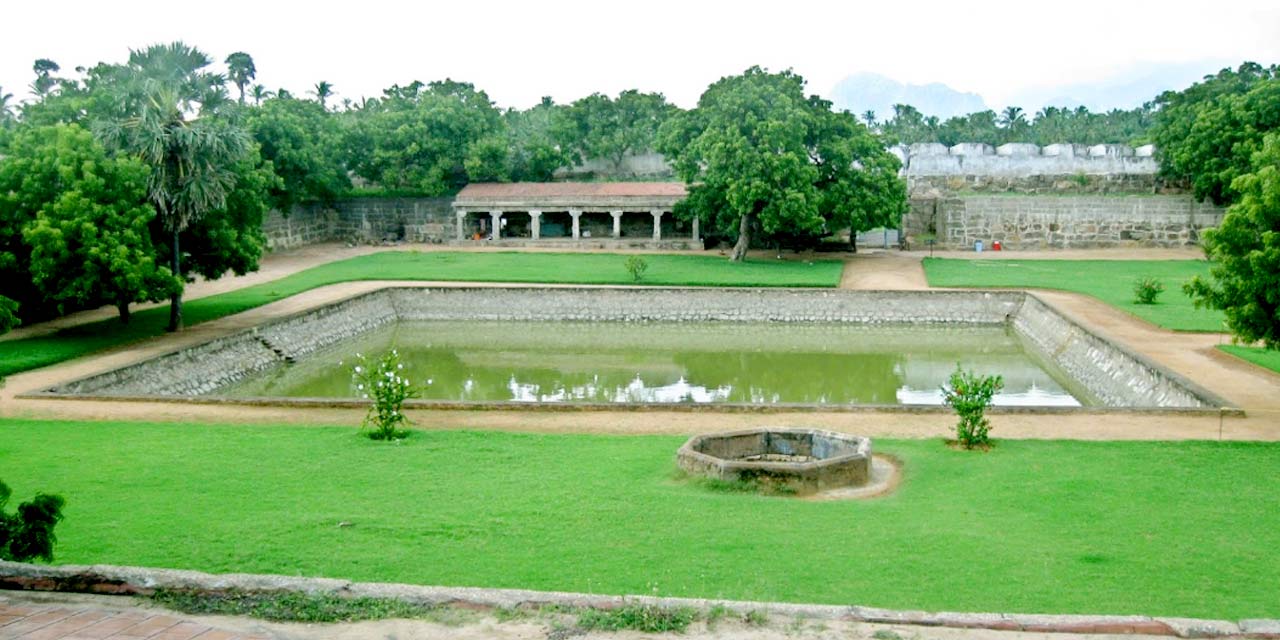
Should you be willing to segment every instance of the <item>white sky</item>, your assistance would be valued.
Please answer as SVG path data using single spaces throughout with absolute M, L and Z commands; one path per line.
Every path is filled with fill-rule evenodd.
M 332 82 L 340 99 L 378 94 L 390 84 L 450 77 L 475 83 L 501 106 L 527 107 L 546 94 L 563 103 L 598 90 L 612 94 L 628 88 L 662 92 L 679 106 L 690 107 L 710 82 L 756 64 L 775 70 L 790 67 L 808 79 L 810 92 L 825 94 L 845 75 L 870 70 L 907 83 L 943 82 L 958 90 L 980 93 L 994 108 L 1019 91 L 1043 85 L 1100 81 L 1139 64 L 1212 60 L 1280 62 L 1280 2 L 1273 0 L 1162 1 L 1076 0 L 999 2 L 902 0 L 870 6 L 850 1 L 787 0 L 761 1 L 641 0 L 619 3 L 602 0 L 395 2 L 385 0 L 311 1 L 289 6 L 269 0 L 197 2 L 186 0 L 53 1 L 9 3 L 0 12 L 0 88 L 20 99 L 27 98 L 33 59 L 47 56 L 67 72 L 102 61 L 124 61 L 129 49 L 180 39 L 205 51 L 220 63 L 230 53 L 241 49 L 255 57 L 259 83 L 303 94 L 318 80 Z

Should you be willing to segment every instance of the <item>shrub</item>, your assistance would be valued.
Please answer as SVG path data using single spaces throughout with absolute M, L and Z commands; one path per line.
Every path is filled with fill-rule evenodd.
M 625 262 L 625 267 L 632 277 L 635 282 L 641 281 L 649 266 L 646 260 L 640 256 L 633 255 L 628 257 Z
M 11 489 L 0 480 L 0 560 L 23 562 L 34 559 L 39 559 L 49 562 L 53 559 L 53 546 L 56 541 L 53 529 L 63 517 L 61 511 L 65 503 L 63 497 L 39 493 L 31 501 L 18 504 L 15 514 L 5 513 L 5 507 L 11 495 Z
M 663 607 L 655 605 L 630 605 L 612 609 L 588 609 L 579 616 L 578 625 L 581 629 L 607 631 L 633 630 L 645 633 L 684 632 L 696 617 L 697 611 L 689 607 Z
M 352 380 L 362 399 L 371 399 L 372 403 L 364 419 L 363 428 L 369 429 L 368 436 L 375 440 L 392 440 L 402 438 L 406 435 L 404 428 L 412 424 L 403 413 L 403 405 L 405 401 L 418 395 L 418 389 L 409 381 L 397 350 L 391 349 L 372 361 L 361 354 L 356 354 L 356 361 L 352 369 Z
M 1140 304 L 1155 304 L 1159 295 L 1165 290 L 1163 283 L 1155 277 L 1147 276 L 1137 281 L 1134 287 L 1135 303 Z
M 983 376 L 971 371 L 966 371 L 958 364 L 956 369 L 951 375 L 947 384 L 942 387 L 945 403 L 954 409 L 959 418 L 957 425 L 957 440 L 960 445 L 968 449 L 989 444 L 990 423 L 985 417 L 985 410 L 991 405 L 993 397 L 1003 386 L 1002 376 Z

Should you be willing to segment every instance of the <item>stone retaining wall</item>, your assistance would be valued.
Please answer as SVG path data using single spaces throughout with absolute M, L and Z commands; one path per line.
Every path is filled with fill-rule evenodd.
M 1050 248 L 1084 248 L 1133 246 L 1172 247 L 1195 245 L 1203 229 L 1220 225 L 1225 210 L 1207 203 L 1198 203 L 1189 196 L 1148 195 L 1144 196 L 990 196 L 971 195 L 940 198 L 915 198 L 903 223 L 908 236 L 917 239 L 925 233 L 934 232 L 939 247 L 970 250 L 979 239 L 988 247 L 997 240 L 1008 249 L 1027 250 Z
M 288 215 L 272 210 L 262 222 L 268 250 L 278 250 L 329 241 L 342 241 L 356 244 L 403 240 L 411 242 L 439 243 L 453 239 L 456 230 L 451 197 L 426 198 L 370 197 L 341 199 L 329 207 L 315 204 L 297 206 Z
M 774 289 L 486 288 L 385 288 L 107 373 L 65 383 L 43 393 L 56 395 L 122 397 L 183 397 L 216 395 L 219 389 L 283 362 L 292 362 L 325 347 L 393 321 L 432 321 L 751 322 L 885 324 L 1010 324 L 1037 354 L 1060 367 L 1107 407 L 1212 409 L 1226 402 L 1182 378 L 1083 329 L 1031 294 L 1011 291 L 853 291 Z

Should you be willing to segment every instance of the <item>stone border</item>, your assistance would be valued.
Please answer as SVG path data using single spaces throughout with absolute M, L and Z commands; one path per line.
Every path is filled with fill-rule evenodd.
M 69 399 L 297 407 L 360 408 L 363 402 L 327 398 L 234 398 L 202 394 L 277 363 L 302 357 L 323 346 L 398 318 L 413 320 L 553 320 L 629 322 L 668 321 L 765 322 L 827 322 L 873 324 L 1011 324 L 1024 335 L 1025 314 L 1069 328 L 1078 365 L 1099 368 L 1113 378 L 1120 372 L 1163 391 L 1157 395 L 1169 405 L 1155 403 L 1085 407 L 1000 407 L 992 413 L 1116 413 L 1244 416 L 1244 411 L 1173 371 L 1101 336 L 1031 292 L 995 289 L 930 291 L 850 291 L 804 288 L 718 288 L 654 287 L 607 289 L 591 287 L 468 287 L 426 288 L 389 286 L 270 320 L 258 326 L 107 371 L 65 381 L 53 387 L 17 396 L 26 399 Z M 903 405 L 726 404 L 690 405 L 489 402 L 413 401 L 409 406 L 420 409 L 519 410 L 657 410 L 770 413 L 779 411 L 941 413 L 946 407 Z M 159 369 L 165 393 L 140 393 L 127 387 L 114 394 L 99 390 L 148 369 Z M 1022 335 L 1039 354 L 1062 367 L 1056 353 L 1044 353 L 1047 343 Z M 229 358 L 250 366 L 226 366 L 209 376 L 207 367 Z M 691 309 L 687 303 L 688 296 L 703 297 L 703 304 Z M 200 375 L 174 375 L 184 367 L 200 369 Z M 516 303 L 532 296 L 538 301 L 531 308 Z M 1098 363 L 1098 359 L 1118 359 L 1119 363 Z M 1082 384 L 1078 370 L 1068 372 Z
M 234 590 L 249 592 L 298 592 L 349 597 L 389 598 L 417 604 L 456 606 L 476 609 L 521 608 L 552 606 L 605 609 L 635 604 L 706 609 L 717 605 L 740 615 L 760 610 L 783 615 L 869 623 L 1029 632 L 1156 635 L 1189 638 L 1241 637 L 1262 640 L 1280 640 L 1280 619 L 1248 619 L 1233 621 L 1167 617 L 1104 615 L 1062 615 L 938 612 L 886 609 L 856 606 L 821 605 L 643 596 L 619 596 L 523 590 L 424 586 L 387 583 L 365 583 L 334 579 L 252 574 L 210 574 L 192 571 L 99 565 L 39 565 L 0 561 L 0 589 L 147 596 L 159 589 L 181 589 L 214 594 Z

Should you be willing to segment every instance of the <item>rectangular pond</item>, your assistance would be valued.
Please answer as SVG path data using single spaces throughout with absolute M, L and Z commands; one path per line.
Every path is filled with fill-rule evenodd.
M 981 373 L 1003 375 L 1006 389 L 994 399 L 998 406 L 1080 406 L 1094 401 L 1060 369 L 1032 354 L 1010 326 L 988 326 L 719 323 L 698 322 L 680 323 L 438 321 L 393 323 L 330 346 L 294 364 L 281 364 L 227 388 L 220 395 L 243 397 L 301 397 L 358 398 L 361 394 L 351 382 L 352 356 L 397 349 L 408 373 L 428 400 L 484 402 L 692 403 L 805 404 L 942 404 L 941 386 L 958 364 Z

